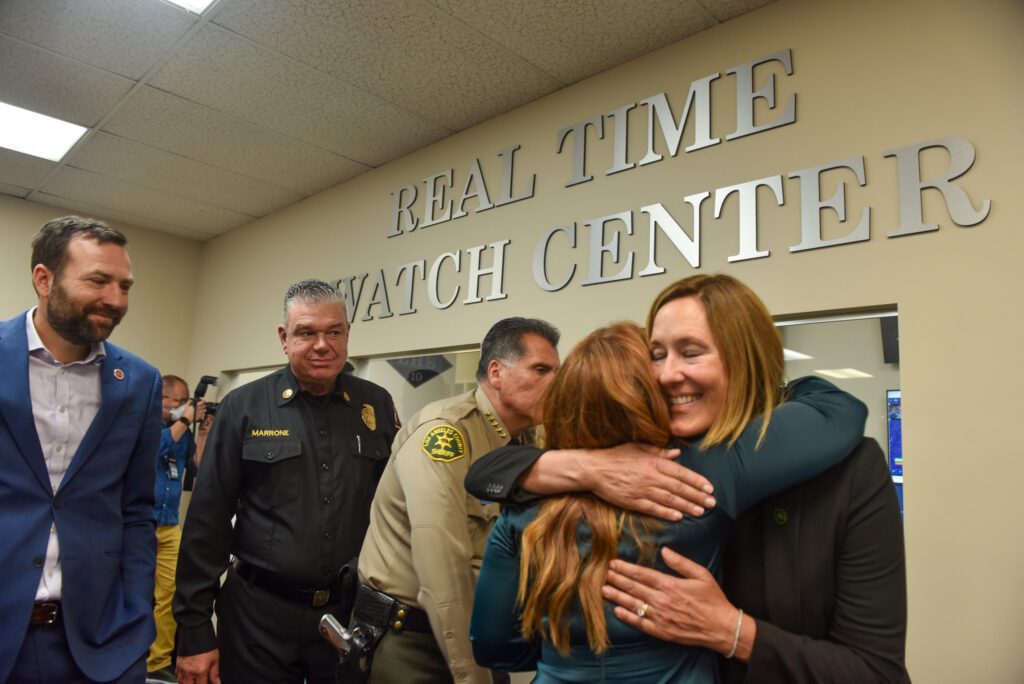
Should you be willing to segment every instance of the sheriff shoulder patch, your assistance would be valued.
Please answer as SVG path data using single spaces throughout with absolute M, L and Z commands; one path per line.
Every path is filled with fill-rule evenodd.
M 466 452 L 464 437 L 458 429 L 448 425 L 435 427 L 428 432 L 422 443 L 422 450 L 433 460 L 441 462 L 450 462 L 463 457 Z

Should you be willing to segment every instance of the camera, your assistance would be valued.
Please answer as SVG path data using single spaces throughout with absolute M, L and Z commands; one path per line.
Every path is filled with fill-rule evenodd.
M 204 398 L 207 390 L 209 386 L 217 386 L 218 382 L 218 378 L 215 376 L 203 375 L 200 379 L 196 386 L 196 387 L 193 399 L 194 403 L 195 403 Z
M 216 376 L 204 375 L 200 379 L 196 387 L 192 402 L 195 405 L 204 398 L 209 386 L 216 386 L 218 383 L 218 379 Z M 206 402 L 206 415 L 212 417 L 216 414 L 221 402 Z

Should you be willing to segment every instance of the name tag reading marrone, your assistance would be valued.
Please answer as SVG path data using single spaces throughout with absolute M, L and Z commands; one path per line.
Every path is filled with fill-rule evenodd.
M 286 437 L 290 436 L 289 429 L 257 429 L 255 428 L 251 430 L 251 437 Z

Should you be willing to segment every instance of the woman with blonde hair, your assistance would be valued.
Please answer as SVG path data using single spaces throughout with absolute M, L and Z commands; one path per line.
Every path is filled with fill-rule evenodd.
M 544 424 L 550 449 L 595 449 L 630 441 L 662 446 L 671 438 L 684 449 L 679 461 L 711 480 L 719 504 L 705 516 L 664 523 L 625 512 L 588 494 L 566 493 L 525 509 L 505 509 L 492 532 L 479 579 L 471 633 L 478 662 L 494 669 L 514 670 L 533 667 L 540 642 L 537 682 L 703 682 L 717 679 L 716 655 L 708 648 L 681 646 L 652 638 L 622 622 L 602 600 L 601 590 L 608 564 L 617 557 L 665 569 L 655 551 L 664 545 L 717 572 L 729 530 L 738 515 L 758 501 L 826 470 L 852 451 L 862 437 L 866 410 L 861 402 L 819 378 L 803 378 L 782 391 L 782 343 L 763 304 L 745 285 L 727 276 L 697 276 L 675 283 L 657 298 L 648 317 L 648 341 L 636 326 L 621 324 L 593 332 L 571 352 L 544 398 Z M 755 624 L 736 614 L 732 656 L 745 631 L 748 643 Z M 636 610 L 642 619 L 648 606 L 640 605 Z

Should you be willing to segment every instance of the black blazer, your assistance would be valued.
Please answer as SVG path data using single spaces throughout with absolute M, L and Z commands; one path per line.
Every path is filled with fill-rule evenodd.
M 757 620 L 757 635 L 750 663 L 723 661 L 724 682 L 792 683 L 803 682 L 909 682 L 904 662 L 906 619 L 906 589 L 903 532 L 898 501 L 884 454 L 875 440 L 866 438 L 850 457 L 821 475 L 760 504 L 737 520 L 726 556 L 723 586 L 729 599 Z

